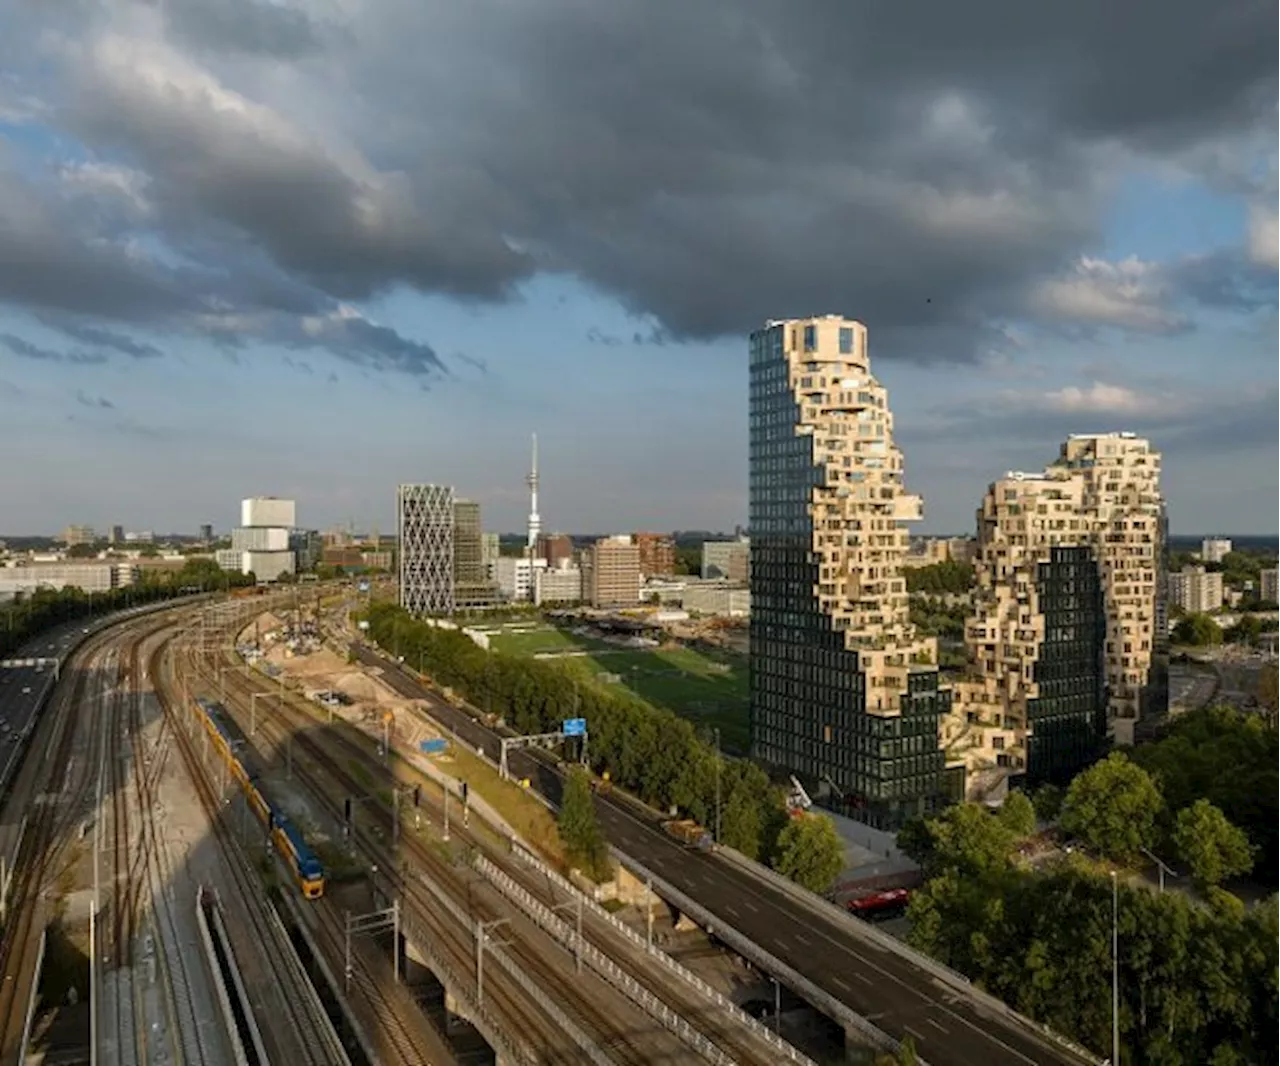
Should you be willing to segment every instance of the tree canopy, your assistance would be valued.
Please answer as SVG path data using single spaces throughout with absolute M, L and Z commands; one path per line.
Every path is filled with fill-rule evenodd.
M 1172 842 L 1179 856 L 1189 865 L 1193 879 L 1202 890 L 1218 884 L 1230 877 L 1248 872 L 1253 866 L 1253 850 L 1245 833 L 1230 823 L 1222 812 L 1203 797 L 1177 813 L 1172 836 Z
M 1122 753 L 1115 752 L 1076 776 L 1069 787 L 1058 822 L 1063 830 L 1080 838 L 1088 847 L 1102 855 L 1123 862 L 1133 862 L 1140 859 L 1143 849 L 1152 849 L 1157 844 L 1158 820 L 1164 804 L 1160 791 L 1148 773 Z
M 589 777 L 583 769 L 574 769 L 569 774 L 565 786 L 558 818 L 559 833 L 570 861 L 590 877 L 598 878 L 606 874 L 608 867 L 608 848 L 597 818 Z
M 822 893 L 830 888 L 845 865 L 844 845 L 831 818 L 815 813 L 808 813 L 790 819 L 778 835 L 774 865 L 778 872 L 811 891 Z
M 1209 615 L 1201 613 L 1194 613 L 1183 616 L 1175 626 L 1172 636 L 1175 643 L 1198 647 L 1218 645 L 1223 642 L 1223 631 Z
M 923 566 L 907 568 L 903 571 L 908 592 L 935 595 L 954 594 L 961 595 L 970 591 L 974 582 L 974 568 L 967 564 L 947 561 Z

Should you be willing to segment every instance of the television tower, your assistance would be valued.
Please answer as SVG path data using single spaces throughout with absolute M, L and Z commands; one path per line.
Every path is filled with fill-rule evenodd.
M 538 486 L 539 482 L 538 467 L 537 437 L 535 432 L 532 436 L 532 464 L 530 472 L 526 478 L 526 482 L 530 490 L 530 512 L 528 517 L 527 544 L 530 554 L 534 551 L 541 529 L 540 517 L 538 511 Z

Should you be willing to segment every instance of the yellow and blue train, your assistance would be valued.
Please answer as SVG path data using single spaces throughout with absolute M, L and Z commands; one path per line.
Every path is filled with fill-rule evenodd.
M 243 738 L 222 705 L 199 696 L 194 703 L 214 747 L 242 789 L 251 808 L 270 833 L 273 843 L 291 871 L 303 895 L 307 898 L 318 898 L 324 894 L 325 878 L 323 866 L 307 844 L 303 836 L 284 812 L 272 806 L 259 785 L 259 776 L 244 748 Z

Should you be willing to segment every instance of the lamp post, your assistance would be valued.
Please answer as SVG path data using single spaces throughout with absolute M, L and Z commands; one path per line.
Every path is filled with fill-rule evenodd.
M 720 729 L 715 727 L 714 734 L 715 738 L 716 760 L 715 823 L 715 841 L 717 845 L 721 843 L 721 791 L 722 761 L 720 743 Z
M 1112 955 L 1112 1058 L 1113 1066 L 1119 1066 L 1119 992 L 1118 969 L 1118 884 L 1117 873 L 1113 870 L 1111 874 L 1113 902 Z

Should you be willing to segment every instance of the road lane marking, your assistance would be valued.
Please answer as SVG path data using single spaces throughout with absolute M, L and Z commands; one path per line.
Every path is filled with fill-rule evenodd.
M 832 982 L 846 991 L 852 991 L 851 986 L 847 984 L 844 980 L 839 977 L 833 977 Z
M 909 1026 L 904 1025 L 903 1027 L 904 1031 L 914 1037 L 918 1042 L 925 1042 L 925 1037 L 921 1034 Z
M 945 1034 L 949 1033 L 949 1030 L 943 1026 L 933 1018 L 927 1018 L 926 1022 L 932 1025 L 940 1031 Z

